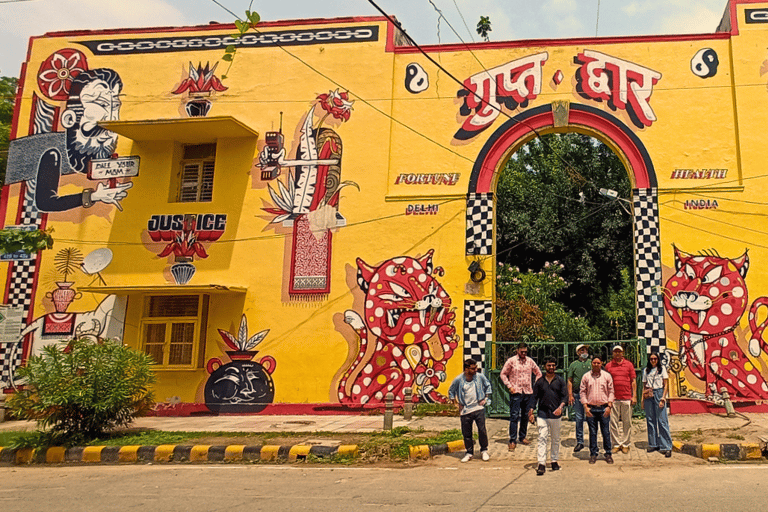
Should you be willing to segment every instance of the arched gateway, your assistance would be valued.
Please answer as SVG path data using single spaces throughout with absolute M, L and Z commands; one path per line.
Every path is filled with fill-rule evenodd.
M 633 188 L 633 209 L 637 330 L 638 336 L 646 340 L 648 350 L 664 350 L 666 345 L 661 292 L 661 273 L 659 239 L 659 218 L 656 187 L 657 181 L 653 164 L 642 142 L 623 122 L 602 110 L 587 105 L 558 102 L 534 108 L 510 118 L 490 136 L 477 157 L 469 182 L 466 220 L 467 224 L 466 255 L 492 255 L 495 237 L 494 214 L 494 192 L 499 173 L 511 156 L 524 144 L 542 133 L 573 131 L 593 136 L 608 145 L 621 159 L 628 171 Z M 465 331 L 467 356 L 484 358 L 485 342 L 491 340 L 493 309 L 491 301 L 469 301 L 465 308 L 465 322 L 472 327 Z

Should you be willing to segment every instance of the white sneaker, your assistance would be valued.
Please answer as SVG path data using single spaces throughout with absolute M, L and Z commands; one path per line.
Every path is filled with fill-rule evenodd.
M 473 457 L 473 454 L 467 453 L 461 460 L 462 464 L 463 463 L 469 462 Z
M 484 461 L 489 461 L 490 457 L 487 451 L 482 451 L 481 453 L 483 462 Z

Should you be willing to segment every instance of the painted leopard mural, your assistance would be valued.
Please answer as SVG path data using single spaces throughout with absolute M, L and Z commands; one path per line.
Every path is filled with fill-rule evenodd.
M 720 391 L 724 387 L 731 397 L 753 400 L 768 400 L 768 385 L 759 371 L 738 344 L 734 331 L 747 308 L 748 297 L 745 279 L 750 264 L 746 251 L 741 257 L 734 259 L 723 258 L 715 253 L 693 256 L 674 247 L 676 273 L 666 282 L 664 290 L 664 301 L 667 314 L 681 329 L 678 350 L 682 364 L 690 369 L 694 375 L 705 383 L 705 394 L 694 393 L 690 396 L 716 401 L 721 398 Z M 762 297 L 754 301 L 749 311 L 750 339 L 746 346 L 750 355 L 756 358 L 763 352 L 768 352 L 768 345 L 763 337 L 768 320 L 756 325 L 758 308 L 768 306 L 768 298 Z
M 435 390 L 446 378 L 445 365 L 459 343 L 454 324 L 456 316 L 451 307 L 451 299 L 435 277 L 445 275 L 442 268 L 432 268 L 433 249 L 423 256 L 416 258 L 406 256 L 390 259 L 375 267 L 357 258 L 357 284 L 365 294 L 364 315 L 350 309 L 345 312 L 344 319 L 357 333 L 359 344 L 355 359 L 342 375 L 337 388 L 339 402 L 352 405 L 383 402 L 386 393 L 392 392 L 397 400 L 403 400 L 403 388 L 412 387 L 414 401 L 443 402 L 447 399 Z

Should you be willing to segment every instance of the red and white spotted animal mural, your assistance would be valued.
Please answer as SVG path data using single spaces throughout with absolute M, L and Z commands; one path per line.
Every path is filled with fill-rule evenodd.
M 689 396 L 717 402 L 721 399 L 721 390 L 726 389 L 731 398 L 753 400 L 768 400 L 768 385 L 758 368 L 761 364 L 758 359 L 763 352 L 768 353 L 768 345 L 763 337 L 768 321 L 757 324 L 757 314 L 760 307 L 768 307 L 768 298 L 762 297 L 755 300 L 749 309 L 749 331 L 745 340 L 738 322 L 747 309 L 748 293 L 745 280 L 749 266 L 747 252 L 735 259 L 724 258 L 713 251 L 693 256 L 675 248 L 675 273 L 664 286 L 664 301 L 667 314 L 681 328 L 678 351 L 682 365 L 705 384 L 704 393 L 690 392 Z
M 392 392 L 397 400 L 404 400 L 404 388 L 412 387 L 414 401 L 431 402 L 445 402 L 446 398 L 437 391 L 438 386 L 446 380 L 445 365 L 460 342 L 454 324 L 456 317 L 450 297 L 436 278 L 444 275 L 443 269 L 432 265 L 433 249 L 419 257 L 402 256 L 389 259 L 377 266 L 372 266 L 357 258 L 357 285 L 365 293 L 363 314 L 348 309 L 344 314 L 344 321 L 355 330 L 357 338 L 350 348 L 355 356 L 350 366 L 344 370 L 337 387 L 338 401 L 351 405 L 364 405 L 368 403 L 381 403 L 388 392 Z

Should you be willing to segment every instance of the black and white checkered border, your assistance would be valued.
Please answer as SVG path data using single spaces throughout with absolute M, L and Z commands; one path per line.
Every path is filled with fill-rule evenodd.
M 646 340 L 648 351 L 654 350 L 663 352 L 666 348 L 666 340 L 664 324 L 664 313 L 661 292 L 661 273 L 659 219 L 657 196 L 657 190 L 654 188 L 633 190 L 634 232 L 634 246 L 637 295 L 637 326 L 638 336 Z
M 32 306 L 32 302 L 35 273 L 37 273 L 39 254 L 33 260 L 15 261 L 11 263 L 10 277 L 6 285 L 9 305 L 23 308 L 23 318 L 27 320 Z M 23 348 L 23 339 L 16 342 L 0 343 L 0 389 L 11 384 L 11 380 L 15 370 L 22 364 Z M 35 181 L 26 182 L 23 205 L 19 225 L 33 225 L 40 227 L 43 215 L 35 206 L 34 196 L 35 192 Z
M 494 202 L 492 193 L 469 193 L 467 199 L 466 222 L 466 255 L 492 255 L 494 235 L 494 220 L 493 218 Z
M 493 301 L 464 300 L 464 325 L 463 329 L 464 339 L 464 359 L 471 358 L 479 362 L 479 367 L 484 368 L 486 343 L 492 343 L 493 319 Z

